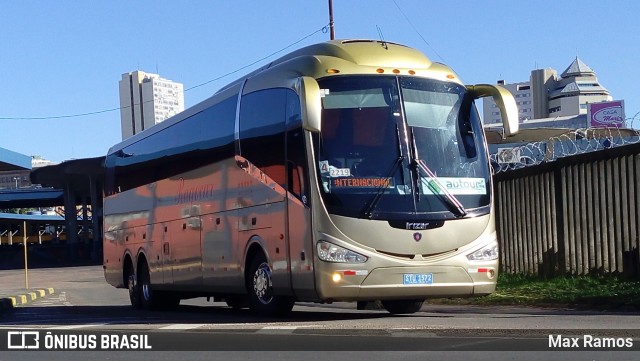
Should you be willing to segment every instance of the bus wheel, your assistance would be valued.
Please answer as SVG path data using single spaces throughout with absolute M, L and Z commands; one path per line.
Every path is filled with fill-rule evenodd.
M 394 314 L 411 314 L 419 311 L 424 303 L 424 300 L 383 300 L 381 302 L 383 306 L 389 313 Z
M 135 308 L 141 308 L 142 306 L 140 291 L 135 271 L 133 265 L 129 264 L 127 268 L 127 286 L 131 305 Z
M 150 274 L 148 265 L 145 260 L 139 265 L 138 280 L 138 286 L 140 290 L 140 296 L 141 300 L 142 308 L 147 309 L 151 309 L 156 308 L 156 303 L 154 297 L 155 296 L 151 288 Z
M 249 306 L 251 310 L 259 314 L 271 316 L 275 315 L 280 316 L 290 312 L 293 307 L 294 303 L 293 299 L 289 297 L 277 296 L 273 295 L 272 276 L 272 272 L 268 263 L 264 255 L 258 254 L 252 260 L 247 277 L 247 285 L 249 296 Z

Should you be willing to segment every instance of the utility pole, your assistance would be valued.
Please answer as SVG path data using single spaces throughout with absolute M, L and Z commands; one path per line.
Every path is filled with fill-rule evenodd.
M 332 0 L 328 0 L 329 4 L 329 16 L 330 24 L 329 22 L 330 30 L 330 40 L 335 40 L 335 32 L 333 16 L 333 9 Z

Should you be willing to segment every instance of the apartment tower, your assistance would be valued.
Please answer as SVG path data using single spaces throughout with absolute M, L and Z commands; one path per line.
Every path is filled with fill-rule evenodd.
M 143 131 L 184 110 L 184 99 L 183 84 L 162 78 L 157 74 L 146 73 L 141 70 L 123 74 L 119 84 L 122 140 L 125 139 Z

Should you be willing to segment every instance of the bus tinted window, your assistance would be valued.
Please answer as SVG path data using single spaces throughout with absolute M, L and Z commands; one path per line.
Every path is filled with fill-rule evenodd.
M 240 108 L 240 151 L 242 156 L 259 168 L 272 179 L 284 187 L 286 182 L 284 166 L 285 154 L 285 138 L 284 133 L 286 117 L 286 103 L 287 89 L 279 88 L 259 91 L 243 96 Z
M 107 194 L 124 191 L 141 185 L 150 183 L 198 168 L 216 161 L 233 156 L 233 138 L 237 97 L 233 96 L 200 112 L 155 133 L 108 156 L 106 162 L 108 179 L 105 185 Z
M 287 91 L 287 120 L 286 124 L 287 132 L 287 137 L 286 141 L 287 151 L 288 185 L 288 191 L 300 199 L 306 204 L 308 204 L 309 195 L 307 194 L 309 187 L 309 182 L 306 164 L 306 155 L 304 135 L 301 118 L 301 107 L 298 95 L 292 91 Z

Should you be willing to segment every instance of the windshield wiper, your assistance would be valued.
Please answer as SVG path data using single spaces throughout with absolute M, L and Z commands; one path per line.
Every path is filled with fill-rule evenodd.
M 418 155 L 417 147 L 414 133 L 411 130 L 411 139 L 414 152 L 414 155 L 412 163 L 417 172 L 416 187 L 416 196 L 419 196 L 419 189 L 418 185 L 421 183 L 420 176 L 420 170 L 430 179 L 426 183 L 431 192 L 444 202 L 452 213 L 459 217 L 463 217 L 467 215 L 467 213 L 464 207 L 458 199 L 452 194 L 438 181 L 437 177 L 433 172 Z
M 459 200 L 442 185 L 435 174 L 431 171 L 424 161 L 416 158 L 414 162 L 416 169 L 421 170 L 429 179 L 426 184 L 433 194 L 444 201 L 452 213 L 459 217 L 463 217 L 467 215 L 467 213 L 464 207 Z
M 389 179 L 394 175 L 398 168 L 405 158 L 403 154 L 402 149 L 400 138 L 400 131 L 398 126 L 396 123 L 396 139 L 398 147 L 398 151 L 399 157 L 395 161 L 385 178 Z M 372 217 L 372 213 L 384 192 L 387 187 L 381 184 L 377 189 L 375 194 L 373 198 L 369 203 L 363 213 L 364 216 L 370 219 Z
M 370 219 L 372 216 L 372 212 L 381 198 L 383 194 L 385 189 L 388 187 L 384 184 L 379 186 L 373 198 L 369 203 L 363 213 L 364 216 Z M 390 179 L 397 170 L 399 166 L 405 158 L 403 155 L 400 155 L 395 161 L 385 178 Z

